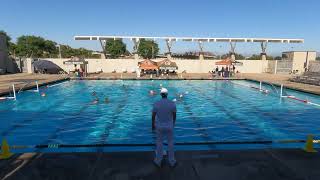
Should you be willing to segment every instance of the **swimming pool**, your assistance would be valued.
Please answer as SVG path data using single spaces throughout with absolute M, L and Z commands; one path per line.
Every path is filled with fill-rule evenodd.
M 25 91 L 18 94 L 16 101 L 10 100 L 0 102 L 0 138 L 6 138 L 11 145 L 25 145 L 29 146 L 58 144 L 71 145 L 114 144 L 114 147 L 66 148 L 34 148 L 20 149 L 15 151 L 84 151 L 135 150 L 151 148 L 154 141 L 154 135 L 151 130 L 151 114 L 152 104 L 159 99 L 159 95 L 149 96 L 149 90 L 159 90 L 160 85 L 169 89 L 169 99 L 175 99 L 177 93 L 185 93 L 184 98 L 177 101 L 177 121 L 175 129 L 175 142 L 181 145 L 181 149 L 197 148 L 202 149 L 228 148 L 226 144 L 231 148 L 278 147 L 302 147 L 301 143 L 290 144 L 274 143 L 258 143 L 282 140 L 305 140 L 307 134 L 314 134 L 319 137 L 320 108 L 290 99 L 279 98 L 279 89 L 263 83 L 263 89 L 269 89 L 270 93 L 264 94 L 248 86 L 260 87 L 257 83 L 245 81 L 175 80 L 141 80 L 129 80 L 125 81 L 117 80 L 85 80 L 81 81 L 73 80 L 47 87 L 41 87 L 40 92 L 46 93 L 45 98 L 32 91 Z M 287 94 L 306 99 L 316 103 L 320 103 L 320 96 L 290 90 L 286 90 Z M 91 104 L 94 98 L 91 94 L 94 90 L 101 101 L 95 105 Z M 103 101 L 106 96 L 110 101 L 107 105 Z M 186 142 L 190 146 L 183 146 Z M 210 145 L 204 145 L 207 141 Z M 124 144 L 129 147 L 120 146 Z

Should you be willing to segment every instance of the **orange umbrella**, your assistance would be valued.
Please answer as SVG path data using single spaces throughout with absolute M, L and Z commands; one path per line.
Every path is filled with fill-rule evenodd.
M 230 59 L 225 59 L 220 61 L 219 61 L 214 64 L 219 65 L 225 65 L 229 66 L 232 65 L 233 61 Z
M 147 59 L 143 61 L 138 63 L 140 69 L 149 70 L 154 70 L 159 68 L 156 63 L 157 62 L 152 61 L 148 59 Z

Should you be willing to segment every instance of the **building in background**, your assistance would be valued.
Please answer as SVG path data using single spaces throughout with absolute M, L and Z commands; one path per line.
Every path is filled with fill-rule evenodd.
M 21 71 L 20 70 L 18 67 L 17 62 L 13 59 L 9 57 L 9 53 L 6 40 L 6 36 L 2 34 L 0 34 L 0 74 L 12 73 L 16 73 Z
M 7 68 L 8 54 L 8 50 L 6 42 L 6 37 L 2 34 L 0 34 L 0 74 L 5 74 L 7 72 Z
M 305 67 L 306 69 L 309 65 L 310 60 L 311 61 L 315 61 L 316 59 L 316 51 L 288 51 L 282 53 L 282 58 L 283 60 L 292 61 L 292 71 L 297 71 L 300 73 L 305 72 Z

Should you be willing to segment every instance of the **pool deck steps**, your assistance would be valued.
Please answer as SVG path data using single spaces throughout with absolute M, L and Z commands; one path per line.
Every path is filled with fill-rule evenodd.
M 34 153 L 16 154 L 12 159 L 0 161 L 0 179 L 7 177 L 8 180 L 13 179 L 31 179 L 35 180 L 50 179 L 75 179 L 79 180 L 86 179 L 121 179 L 166 180 L 194 180 L 210 180 L 214 179 L 243 180 L 255 179 L 264 180 L 318 180 L 320 176 L 320 153 L 307 153 L 299 149 L 264 149 L 260 150 L 221 150 L 199 151 L 180 151 L 176 152 L 176 157 L 178 164 L 175 168 L 171 168 L 166 164 L 160 169 L 151 164 L 155 152 L 124 152 L 92 153 Z

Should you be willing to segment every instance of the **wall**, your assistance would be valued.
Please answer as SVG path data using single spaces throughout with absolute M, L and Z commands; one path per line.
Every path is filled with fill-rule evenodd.
M 111 72 L 115 69 L 118 73 L 126 70 L 130 72 L 137 69 L 137 65 L 139 61 L 142 61 L 142 59 L 138 60 L 132 59 L 87 59 L 88 63 L 87 69 L 89 73 L 97 72 L 101 70 L 104 72 Z M 177 63 L 178 67 L 178 72 L 186 71 L 188 73 L 207 73 L 215 69 L 216 66 L 215 63 L 220 60 L 171 60 Z M 267 72 L 268 66 L 268 61 L 258 60 L 238 60 L 244 64 L 241 66 L 236 66 L 236 70 L 242 73 L 258 73 Z M 45 59 L 53 62 L 59 66 L 66 71 L 72 70 L 74 67 L 71 65 L 64 65 L 63 62 L 70 59 Z M 158 59 L 155 61 L 159 61 L 163 59 Z M 218 67 L 221 68 L 222 66 Z
M 206 73 L 215 69 L 217 65 L 214 64 L 220 60 L 201 60 L 203 61 L 197 60 L 177 60 L 173 62 L 176 62 L 179 68 L 179 72 L 181 72 L 185 70 L 189 73 Z M 257 60 L 238 60 L 244 64 L 241 66 L 236 66 L 236 70 L 242 73 L 259 73 L 266 72 L 267 66 L 267 61 Z M 222 66 L 217 66 L 221 69 Z
M 237 69 L 242 73 L 263 73 L 268 72 L 268 61 L 266 60 L 238 60 L 238 61 L 243 63 L 243 66 L 237 66 Z
M 277 62 L 276 60 L 272 61 L 268 61 L 268 63 L 267 68 L 265 72 L 273 74 L 276 74 Z

